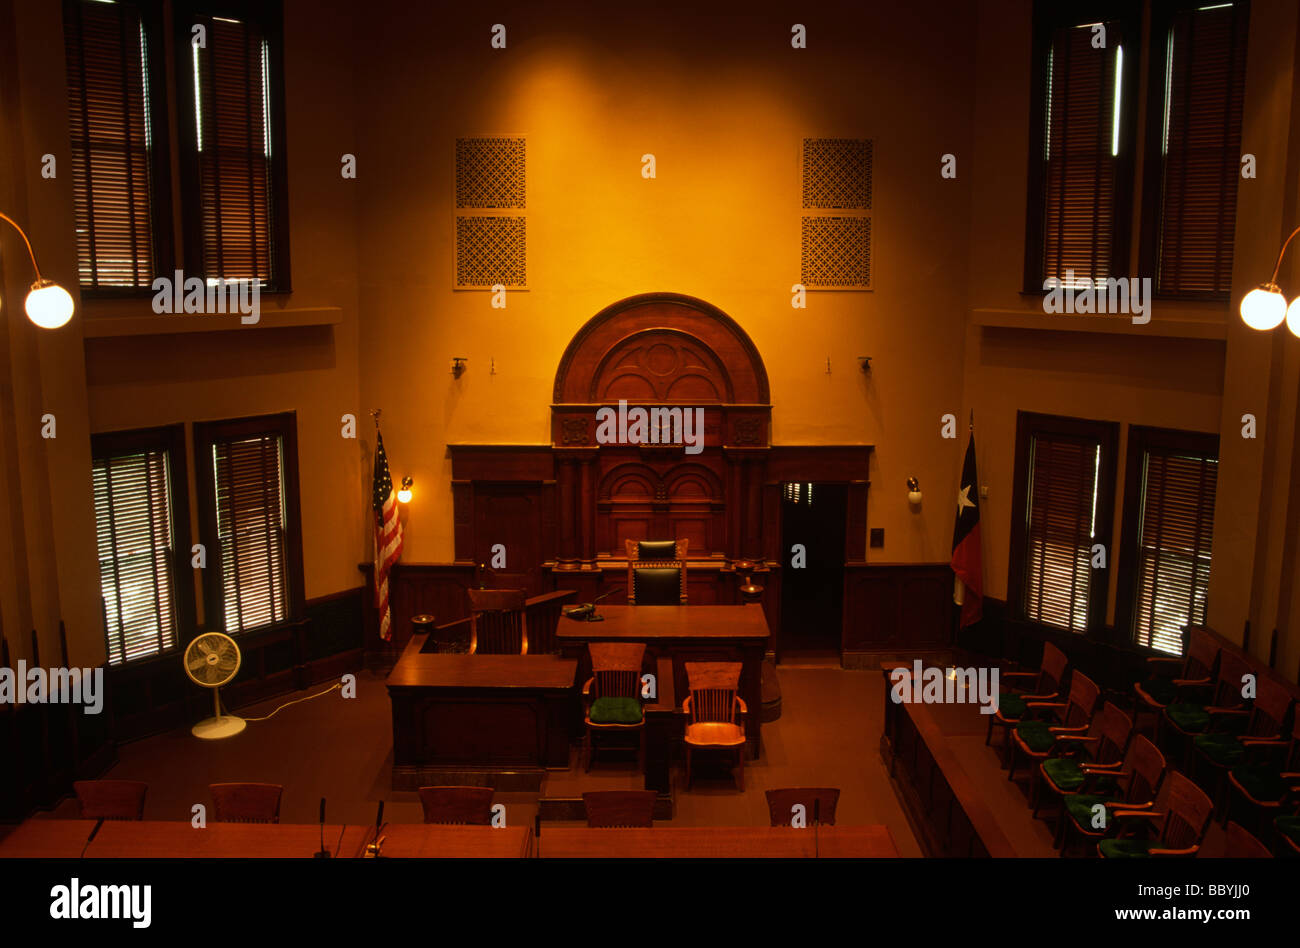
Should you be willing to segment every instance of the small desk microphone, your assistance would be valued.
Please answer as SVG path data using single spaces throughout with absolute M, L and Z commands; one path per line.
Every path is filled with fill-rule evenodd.
M 84 858 L 87 850 L 89 846 L 96 836 L 105 821 L 105 818 L 100 817 L 89 834 L 83 847 L 80 858 Z
M 540 806 L 538 810 L 535 814 L 534 826 L 535 846 L 535 858 L 540 858 L 540 847 L 541 825 Z
M 326 810 L 326 798 L 322 797 L 320 801 L 319 811 L 320 839 L 321 848 L 313 857 L 317 859 L 326 859 L 331 858 L 331 853 L 325 848 L 324 837 L 323 833 L 324 829 Z
M 379 858 L 381 855 L 381 850 L 385 837 L 379 837 L 383 826 L 384 801 L 380 800 L 378 804 L 374 835 L 374 840 L 367 846 L 365 856 L 368 858 Z

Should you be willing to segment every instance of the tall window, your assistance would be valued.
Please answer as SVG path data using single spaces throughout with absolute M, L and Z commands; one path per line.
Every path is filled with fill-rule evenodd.
M 1174 654 L 1182 653 L 1182 627 L 1205 622 L 1210 568 L 1217 471 L 1218 440 L 1216 436 L 1136 427 L 1130 429 L 1121 587 L 1121 602 L 1134 644 Z
M 164 268 L 161 251 L 168 249 L 166 123 L 154 119 L 167 113 L 155 75 L 162 69 L 163 57 L 153 7 L 125 0 L 65 0 L 64 14 L 71 163 L 80 282 L 87 289 L 149 288 L 157 270 Z
M 292 415 L 195 426 L 196 453 L 205 468 L 202 481 L 207 536 L 214 540 L 208 552 L 217 562 L 209 562 L 209 592 L 205 600 L 207 624 L 233 634 L 284 622 L 301 611 L 294 607 L 301 594 L 301 547 L 296 488 L 296 451 Z
M 1013 525 L 1012 581 L 1020 616 L 1029 620 L 1080 633 L 1104 620 L 1110 544 L 1117 425 L 1022 413 L 1019 417 L 1014 508 L 1017 520 Z
M 1035 15 L 1034 78 L 1025 277 L 1026 291 L 1042 290 L 1044 280 L 1055 279 L 1068 286 L 1115 276 L 1127 268 L 1127 219 L 1131 196 L 1132 138 L 1135 116 L 1133 97 L 1136 75 L 1138 23 L 1106 14 L 1115 4 L 1063 4 L 1039 2 Z
M 213 1 L 209 3 L 178 2 L 175 16 L 177 75 L 184 111 L 181 122 L 185 166 L 187 266 L 209 278 L 255 280 L 268 289 L 288 289 L 288 269 L 279 5 Z
M 1245 80 L 1248 4 L 1244 2 L 1181 2 L 1158 5 L 1153 12 L 1152 117 L 1147 146 L 1147 199 L 1143 254 L 1155 276 L 1156 290 L 1163 295 L 1227 299 L 1231 284 L 1237 188 L 1241 167 L 1241 129 Z
M 109 663 L 121 664 L 175 649 L 183 617 L 188 617 L 192 591 L 178 584 L 178 544 L 188 545 L 188 520 L 182 511 L 180 530 L 173 512 L 184 506 L 173 497 L 173 484 L 183 484 L 183 466 L 180 478 L 175 477 L 177 433 L 171 428 L 94 437 L 92 475 L 103 608 Z

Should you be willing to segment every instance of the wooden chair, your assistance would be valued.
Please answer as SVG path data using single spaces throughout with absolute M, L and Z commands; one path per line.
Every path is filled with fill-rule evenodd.
M 1228 772 L 1237 765 L 1260 759 L 1262 752 L 1273 751 L 1288 744 L 1283 729 L 1292 707 L 1292 699 L 1289 689 L 1266 675 L 1257 678 L 1257 694 L 1249 710 L 1233 709 L 1211 717 L 1209 731 L 1192 736 L 1196 762 L 1211 768 L 1214 775 L 1212 796 L 1216 806 L 1216 814 L 1221 814 L 1225 808 Z M 1196 777 L 1194 770 L 1188 775 Z M 1241 726 L 1244 716 L 1245 726 Z
M 1090 772 L 1097 773 L 1107 770 L 1116 771 L 1121 769 L 1133 736 L 1133 721 L 1119 707 L 1110 702 L 1105 702 L 1098 717 L 1098 733 L 1094 736 L 1082 736 L 1065 743 L 1063 750 L 1076 750 L 1080 752 L 1071 756 L 1051 754 L 1040 764 L 1039 785 L 1061 803 L 1057 821 L 1058 834 L 1064 808 L 1064 797 L 1078 792 L 1085 782 L 1084 764 L 1089 765 Z M 1033 816 L 1037 817 L 1041 799 L 1041 793 L 1035 797 Z
M 607 790 L 603 791 L 589 791 L 582 794 L 588 826 L 604 828 L 623 827 L 649 828 L 653 826 L 653 813 L 657 794 L 652 790 Z
M 803 805 L 806 824 L 811 826 L 815 818 L 821 825 L 834 825 L 836 808 L 840 792 L 839 788 L 783 788 L 766 790 L 771 826 L 792 826 L 793 808 L 797 805 Z
M 1026 703 L 1030 701 L 1040 702 L 1057 700 L 1067 671 L 1068 659 L 1064 652 L 1049 642 L 1044 642 L 1042 662 L 1039 670 L 1035 672 L 1002 672 L 999 680 L 1014 680 L 1011 692 L 999 692 L 997 710 L 990 716 L 986 736 L 986 745 L 990 743 L 994 727 L 1001 728 L 1006 744 L 1006 734 L 1024 717 Z
M 1046 760 L 1054 750 L 1059 753 L 1066 749 L 1077 750 L 1079 743 L 1086 742 L 1100 691 L 1099 687 L 1080 672 L 1075 671 L 1072 676 L 1068 699 L 1064 702 L 1026 702 L 1026 718 L 1015 726 L 1010 743 L 1011 757 L 1009 767 L 1008 780 L 1014 780 L 1017 761 L 1022 756 L 1033 762 Z M 1037 796 L 1036 768 L 1031 771 L 1031 800 Z M 1070 741 L 1069 745 L 1057 745 L 1061 740 Z
M 1065 796 L 1055 843 L 1065 857 L 1075 839 L 1096 841 L 1105 837 L 1105 827 L 1094 827 L 1094 808 L 1098 805 L 1105 806 L 1108 825 L 1112 813 L 1119 809 L 1130 811 L 1148 809 L 1153 806 L 1167 773 L 1166 760 L 1155 744 L 1143 735 L 1135 735 L 1123 768 L 1118 770 L 1110 768 L 1094 769 L 1093 765 L 1083 765 L 1084 781 L 1076 793 Z
M 418 788 L 418 792 L 426 824 L 491 825 L 494 789 L 488 787 L 463 786 L 431 786 Z
M 628 587 L 627 600 L 629 605 L 687 605 L 687 567 L 685 561 L 666 560 L 653 562 L 652 566 L 643 561 L 628 561 Z
M 136 781 L 107 779 L 73 782 L 82 819 L 137 821 L 142 820 L 148 784 Z
M 646 647 L 644 643 L 593 643 L 588 645 L 593 675 L 584 685 L 582 693 L 584 710 L 584 748 L 585 770 L 590 770 L 595 747 L 594 738 L 597 733 L 638 733 L 638 770 L 643 770 L 645 746 L 643 700 L 641 696 L 641 673 Z
M 1135 702 L 1134 717 L 1135 723 L 1140 723 L 1139 715 L 1149 711 L 1155 714 L 1157 722 L 1166 707 L 1183 695 L 1200 690 L 1208 691 L 1213 684 L 1212 674 L 1220 647 L 1209 628 L 1197 626 L 1186 626 L 1184 630 L 1184 654 L 1182 658 L 1174 656 L 1154 656 L 1147 659 L 1149 675 L 1142 681 L 1134 684 Z
M 1227 858 L 1273 858 L 1273 855 L 1267 847 L 1237 823 L 1229 821 L 1226 827 L 1226 841 L 1223 855 Z
M 1247 745 L 1246 753 L 1247 759 L 1228 770 L 1229 803 L 1228 814 L 1243 824 L 1262 829 L 1270 820 L 1285 819 L 1284 814 L 1300 805 L 1300 712 L 1293 716 L 1290 738 L 1283 740 L 1256 740 Z
M 218 783 L 209 786 L 214 802 L 213 820 L 217 822 L 269 823 L 278 823 L 283 786 L 263 783 Z
M 747 707 L 738 692 L 742 664 L 738 662 L 685 662 L 684 666 L 688 679 L 689 694 L 683 703 L 683 710 L 686 714 L 685 743 L 687 787 L 691 788 L 693 773 L 693 754 L 701 750 L 723 750 L 733 752 L 736 758 L 735 771 L 738 790 L 744 790 L 744 762 L 746 743 L 743 715 L 747 714 Z
M 471 631 L 470 654 L 527 654 L 528 644 L 525 610 L 526 596 L 524 591 L 512 589 L 495 590 L 471 588 L 467 590 L 471 604 Z
M 1200 700 L 1179 700 L 1171 703 L 1164 708 L 1160 718 L 1158 731 L 1165 739 L 1159 742 L 1167 748 L 1170 736 L 1174 736 L 1174 742 L 1181 744 L 1183 770 L 1190 773 L 1193 760 L 1193 738 L 1197 735 L 1226 727 L 1226 720 L 1235 718 L 1237 730 L 1243 727 L 1248 714 L 1242 692 L 1244 676 L 1252 671 L 1245 658 L 1230 650 L 1221 648 L 1218 653 L 1217 666 L 1214 685 L 1207 705 Z
M 662 561 L 666 560 L 685 561 L 688 553 L 689 539 L 645 541 L 625 539 L 625 550 L 628 561 Z
M 1107 837 L 1097 843 L 1098 854 L 1105 858 L 1126 858 L 1143 856 L 1164 857 L 1192 857 L 1199 851 L 1212 816 L 1213 804 L 1210 798 L 1188 778 L 1178 771 L 1171 771 L 1168 776 L 1168 796 L 1166 800 L 1166 811 L 1116 809 L 1111 816 Z

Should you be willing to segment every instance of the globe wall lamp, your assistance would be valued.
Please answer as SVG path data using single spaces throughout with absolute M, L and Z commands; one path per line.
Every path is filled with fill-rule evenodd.
M 22 237 L 31 260 L 36 279 L 32 284 L 25 302 L 25 310 L 30 320 L 36 325 L 45 329 L 56 329 L 65 325 L 70 319 L 74 310 L 73 298 L 66 290 L 53 281 L 42 277 L 29 239 L 18 223 L 5 214 L 0 213 L 0 218 L 10 224 Z

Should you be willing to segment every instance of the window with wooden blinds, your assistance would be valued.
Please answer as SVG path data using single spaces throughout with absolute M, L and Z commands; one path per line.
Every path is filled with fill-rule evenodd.
M 186 236 L 188 265 L 209 279 L 254 280 L 267 289 L 288 289 L 287 233 L 278 5 L 265 5 L 273 16 L 254 4 L 229 4 L 216 8 L 201 4 L 180 4 L 176 14 L 178 79 L 186 107 L 181 130 L 185 140 L 187 196 Z
M 1016 505 L 1022 519 L 1013 544 L 1013 569 L 1017 575 L 1019 612 L 1025 619 L 1076 632 L 1086 631 L 1104 615 L 1108 561 L 1114 463 L 1114 425 L 1023 414 L 1018 439 Z M 1099 544 L 1105 552 L 1099 561 L 1096 548 Z
M 1177 655 L 1182 653 L 1182 628 L 1205 623 L 1210 572 L 1218 461 L 1218 438 L 1213 435 L 1133 426 L 1130 430 L 1120 597 L 1117 622 L 1127 622 L 1135 645 Z
M 1148 141 L 1147 188 L 1150 198 L 1146 210 L 1144 260 L 1154 258 L 1155 288 L 1161 295 L 1226 299 L 1231 286 L 1237 188 L 1241 165 L 1241 129 L 1245 80 L 1248 3 L 1237 2 L 1210 5 L 1164 4 L 1153 10 L 1153 46 L 1160 72 L 1159 86 L 1153 80 L 1152 125 Z
M 225 631 L 232 634 L 285 621 L 289 614 L 282 453 L 282 444 L 278 433 L 215 442 L 211 450 L 216 499 L 216 516 Z
M 1119 275 L 1128 265 L 1127 217 L 1131 199 L 1132 135 L 1135 119 L 1132 91 L 1136 81 L 1137 25 L 1128 19 L 1088 13 L 1094 5 L 1080 5 L 1069 9 L 1086 11 L 1073 16 L 1063 15 L 1061 4 L 1040 5 L 1036 13 L 1034 87 L 1026 251 L 1026 290 L 1041 291 L 1045 280 L 1057 279 L 1066 287 Z
M 166 117 L 157 72 L 162 69 L 163 55 L 152 7 L 125 1 L 65 0 L 64 22 L 71 162 L 80 284 L 87 289 L 149 289 L 157 271 L 170 264 L 169 208 L 165 150 L 167 138 L 165 124 L 155 129 L 155 115 Z

